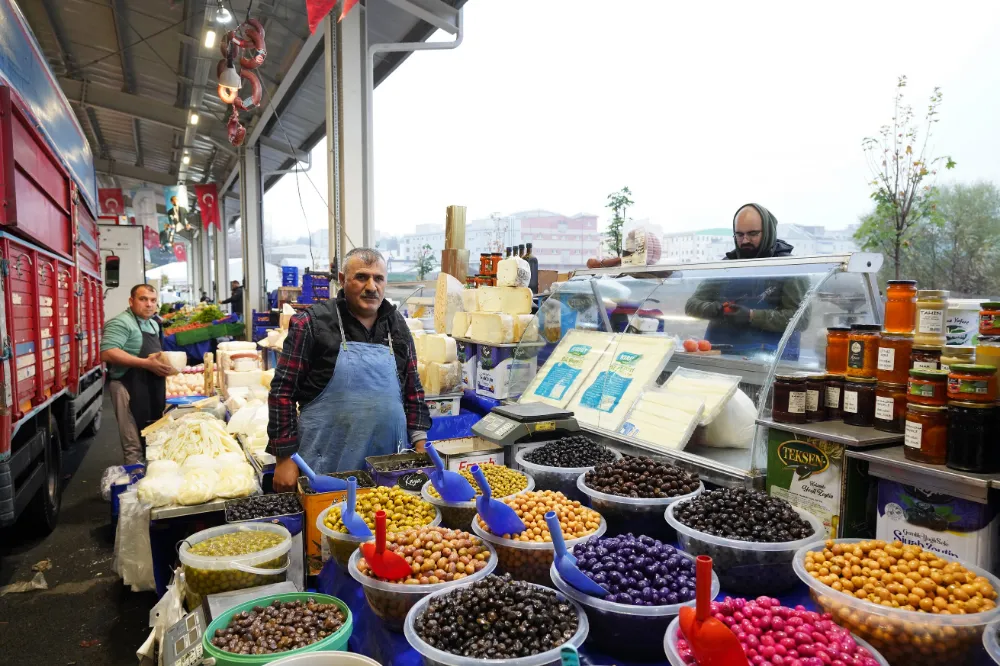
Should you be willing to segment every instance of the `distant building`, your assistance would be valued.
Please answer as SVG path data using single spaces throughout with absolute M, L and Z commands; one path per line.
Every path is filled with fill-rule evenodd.
M 663 235 L 663 250 L 661 263 L 699 263 L 718 260 L 735 247 L 731 228 L 714 228 L 695 231 Z M 860 250 L 853 236 L 858 226 L 856 225 L 844 229 L 828 231 L 824 226 L 807 226 L 791 224 L 779 224 L 778 237 L 793 246 L 793 255 L 801 256 L 852 253 Z

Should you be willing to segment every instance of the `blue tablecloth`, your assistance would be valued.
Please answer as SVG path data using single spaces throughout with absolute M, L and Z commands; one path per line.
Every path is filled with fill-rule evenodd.
M 432 418 L 432 426 L 427 432 L 427 440 L 431 442 L 448 439 L 467 437 L 472 435 L 471 427 L 481 419 L 482 415 L 463 408 L 458 415 L 451 415 Z
M 204 354 L 212 351 L 212 346 L 213 340 L 209 340 L 197 343 L 186 345 L 178 345 L 176 341 L 176 336 L 172 335 L 163 336 L 163 347 L 164 351 L 182 351 L 187 353 L 188 357 L 188 365 L 198 365 L 203 363 Z

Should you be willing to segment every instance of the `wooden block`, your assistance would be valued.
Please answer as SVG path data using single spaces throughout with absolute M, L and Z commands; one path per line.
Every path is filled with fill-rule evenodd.
M 466 206 L 451 205 L 447 207 L 446 218 L 446 249 L 464 249 L 466 236 Z M 461 278 L 464 284 L 464 277 Z
M 442 272 L 452 275 L 463 285 L 465 284 L 468 269 L 469 257 L 469 250 L 463 249 L 442 249 L 441 266 Z

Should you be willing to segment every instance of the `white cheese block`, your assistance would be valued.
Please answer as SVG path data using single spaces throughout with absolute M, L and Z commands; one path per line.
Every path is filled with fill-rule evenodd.
M 479 311 L 479 297 L 481 293 L 479 289 L 464 289 L 462 294 L 463 308 L 466 312 L 474 312 Z
M 611 342 L 612 334 L 574 329 L 566 334 L 522 395 L 519 402 L 540 402 L 564 409 L 580 388 Z
M 425 341 L 427 337 L 427 333 L 422 330 L 420 331 L 411 331 L 414 342 L 415 351 L 418 359 L 425 357 Z
M 683 423 L 649 416 L 632 414 L 620 428 L 620 433 L 630 437 L 633 437 L 666 450 L 681 450 L 686 446 L 693 430 Z
M 463 294 L 465 290 L 460 282 L 452 276 L 446 273 L 439 273 L 437 280 L 434 302 L 434 324 L 436 332 L 442 334 L 451 334 L 454 314 L 459 311 L 463 310 Z
M 453 321 L 453 326 L 452 335 L 456 337 L 465 338 L 468 331 L 470 321 L 469 312 L 456 312 Z
M 424 386 L 426 392 L 426 363 L 418 360 L 417 366 L 418 376 L 420 380 L 422 386 Z
M 423 331 L 423 326 L 422 322 L 418 319 L 414 318 L 404 318 L 407 326 L 410 331 Z
M 477 313 L 469 313 L 470 323 L 468 337 L 477 342 L 492 344 L 508 344 L 514 342 L 514 316 L 505 314 L 475 312 Z
M 530 267 L 527 261 L 519 257 L 510 257 L 499 261 L 497 269 L 497 285 L 503 287 L 527 287 L 530 281 L 531 274 Z
M 663 389 L 672 392 L 688 395 L 697 395 L 705 398 L 705 407 L 699 425 L 706 426 L 714 420 L 734 394 L 741 379 L 741 376 L 733 376 L 678 367 L 663 385 Z
M 445 363 L 430 362 L 425 366 L 426 381 L 424 385 L 425 395 L 438 395 L 457 391 L 461 385 L 462 379 L 461 364 L 456 361 Z
M 424 345 L 424 352 L 423 360 L 428 363 L 434 362 L 439 363 L 447 363 L 457 360 L 457 348 L 455 339 L 446 335 L 435 334 L 425 336 Z
M 527 287 L 482 287 L 476 291 L 482 292 L 479 298 L 479 309 L 483 312 L 503 313 L 512 315 L 519 314 L 530 314 L 532 309 L 532 292 Z
M 226 370 L 225 373 L 226 387 L 243 387 L 260 386 L 263 375 L 263 370 L 253 370 L 241 372 Z
M 527 314 L 523 314 L 514 316 L 514 342 L 534 342 L 539 340 L 537 319 L 535 315 Z

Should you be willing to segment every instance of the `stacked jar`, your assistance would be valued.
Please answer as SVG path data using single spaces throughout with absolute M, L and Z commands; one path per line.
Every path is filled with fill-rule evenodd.
M 907 394 L 907 404 L 904 428 L 904 455 L 907 459 L 932 464 L 944 464 L 946 459 L 948 428 L 948 372 L 937 369 L 926 369 L 914 368 L 909 371 Z
M 995 442 L 995 429 L 1000 423 L 998 419 L 998 374 L 996 366 L 981 364 L 953 364 L 950 369 L 947 386 L 949 421 L 946 461 L 947 466 L 959 470 L 978 473 L 990 473 L 1000 470 L 1000 451 Z
M 876 376 L 877 380 L 874 427 L 878 430 L 895 433 L 904 433 L 905 419 L 907 403 L 907 390 L 914 336 L 912 332 L 886 332 L 882 334 L 879 344 Z M 887 318 L 889 310 L 887 306 Z
M 852 326 L 848 338 L 848 349 L 847 368 L 843 394 L 843 422 L 851 425 L 871 427 L 875 424 L 876 387 L 880 349 L 881 327 L 877 325 L 857 324 Z

